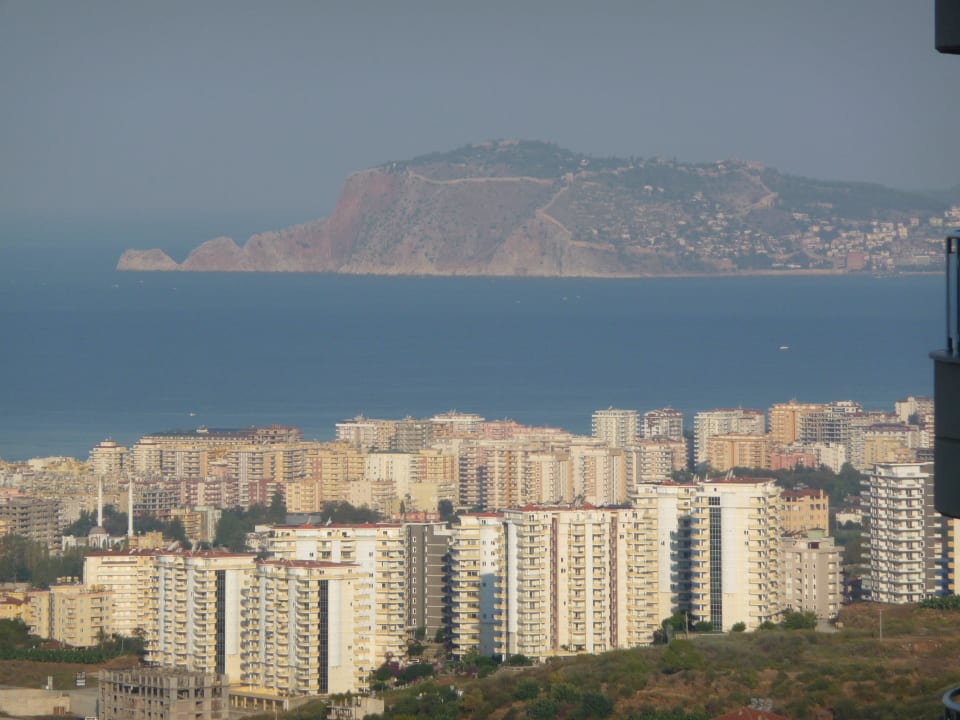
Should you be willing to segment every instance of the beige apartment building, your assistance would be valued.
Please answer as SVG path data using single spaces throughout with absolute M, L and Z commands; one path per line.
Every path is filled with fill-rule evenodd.
M 35 590 L 28 593 L 30 609 L 30 632 L 41 637 L 62 642 L 74 647 L 92 647 L 98 644 L 102 633 L 109 634 L 111 626 L 111 593 L 103 588 L 88 588 L 79 584 L 52 585 L 49 590 Z
M 685 470 L 687 465 L 687 446 L 685 440 L 662 436 L 642 439 L 624 449 L 627 493 L 628 497 L 637 485 L 648 483 L 666 482 L 671 480 L 674 472 Z
M 145 631 L 149 645 L 156 628 L 157 597 L 155 592 L 157 585 L 156 551 L 117 550 L 113 551 L 97 551 L 87 554 L 84 559 L 84 585 L 88 588 L 103 588 L 110 592 L 111 607 L 109 632 L 129 637 L 141 631 Z
M 784 594 L 784 606 L 795 611 L 814 612 L 820 620 L 833 619 L 838 615 L 843 596 L 842 565 L 841 550 L 836 547 L 832 538 L 825 536 L 822 531 L 818 530 L 799 536 L 791 536 L 783 538 Z
M 707 459 L 708 466 L 715 472 L 725 472 L 733 468 L 765 468 L 769 467 L 771 442 L 769 436 L 748 434 L 732 433 L 711 436 L 708 440 Z
M 785 535 L 804 535 L 809 531 L 816 529 L 822 530 L 825 535 L 829 535 L 829 496 L 821 489 L 804 489 L 800 490 L 781 490 L 781 521 Z
M 113 478 L 119 478 L 124 468 L 124 457 L 127 449 L 112 440 L 103 440 L 89 452 L 89 461 L 94 475 L 98 477 Z
M 608 446 L 597 442 L 579 441 L 571 444 L 569 448 L 571 467 L 571 478 L 574 500 L 595 505 L 610 505 L 623 503 L 627 499 L 626 467 L 623 447 Z
M 706 411 L 697 413 L 694 418 L 694 464 L 699 465 L 708 462 L 708 439 L 714 435 L 734 434 L 765 435 L 765 414 L 761 410 L 737 408 L 728 408 Z
M 769 434 L 773 443 L 781 445 L 789 445 L 801 439 L 801 427 L 805 416 L 824 411 L 825 406 L 821 404 L 809 403 L 799 403 L 794 400 L 787 403 L 781 403 L 771 406 L 768 412 Z
M 692 616 L 697 621 L 710 621 L 716 630 L 728 631 L 736 623 L 743 622 L 748 629 L 754 629 L 767 620 L 776 621 L 783 608 L 780 490 L 771 479 L 736 478 L 728 480 L 708 480 L 698 487 L 694 502 L 691 533 L 692 575 Z

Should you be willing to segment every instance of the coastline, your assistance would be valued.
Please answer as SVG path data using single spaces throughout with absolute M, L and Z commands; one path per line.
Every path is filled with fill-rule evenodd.
M 515 279 L 670 279 L 760 277 L 823 277 L 828 276 L 871 277 L 926 276 L 942 274 L 942 270 L 921 271 L 917 270 L 885 272 L 861 271 L 851 271 L 832 269 L 744 270 L 732 271 L 655 273 L 581 273 L 559 274 L 472 272 L 414 272 L 379 270 L 352 271 L 336 270 L 313 271 L 309 270 L 219 269 L 191 270 L 180 268 L 134 268 L 118 266 L 115 270 L 119 272 L 237 274 L 304 275 L 323 275 L 369 277 L 408 277 L 413 278 L 448 277 Z

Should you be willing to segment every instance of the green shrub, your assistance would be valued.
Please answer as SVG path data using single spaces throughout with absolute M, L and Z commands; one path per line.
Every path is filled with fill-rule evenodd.
M 610 716 L 613 712 L 614 708 L 614 704 L 606 695 L 596 692 L 587 692 L 583 694 L 581 701 L 581 710 L 583 717 L 590 718 L 590 717 L 603 718 Z
M 518 700 L 529 700 L 535 698 L 539 695 L 539 685 L 533 680 L 522 680 L 515 688 L 513 692 L 513 697 Z

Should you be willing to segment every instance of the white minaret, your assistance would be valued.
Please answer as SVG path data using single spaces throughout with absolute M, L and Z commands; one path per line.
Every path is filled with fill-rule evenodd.
M 131 478 L 128 484 L 128 521 L 127 536 L 132 539 L 134 535 L 133 522 L 133 479 Z
M 103 528 L 103 479 L 102 475 L 98 477 L 98 493 L 97 516 L 97 526 Z

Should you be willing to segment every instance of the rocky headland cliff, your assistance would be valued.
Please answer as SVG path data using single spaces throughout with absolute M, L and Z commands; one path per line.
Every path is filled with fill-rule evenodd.
M 661 159 L 591 158 L 542 142 L 498 141 L 389 164 L 353 174 L 348 179 L 330 217 L 281 230 L 253 235 L 241 246 L 228 237 L 213 238 L 196 248 L 179 264 L 161 250 L 127 250 L 118 261 L 119 271 L 319 272 L 406 275 L 505 275 L 621 277 L 709 273 L 894 269 L 936 261 L 946 202 L 865 183 L 825 182 L 781 174 L 760 164 L 735 160 L 705 164 L 690 164 Z

